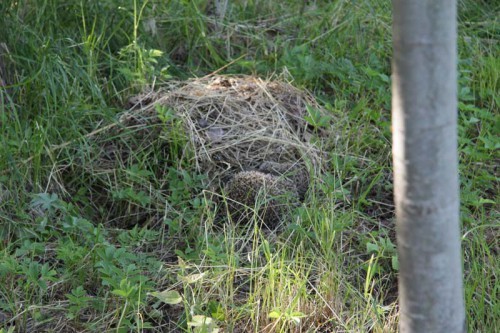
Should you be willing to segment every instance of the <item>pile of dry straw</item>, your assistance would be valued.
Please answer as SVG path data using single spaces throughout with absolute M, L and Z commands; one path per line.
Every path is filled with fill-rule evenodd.
M 309 173 L 317 171 L 321 168 L 321 157 L 320 148 L 312 142 L 312 138 L 317 138 L 320 133 L 307 122 L 308 110 L 324 111 L 311 95 L 294 87 L 289 83 L 278 80 L 265 80 L 252 76 L 224 76 L 214 75 L 182 82 L 172 82 L 169 87 L 136 96 L 129 100 L 129 109 L 120 118 L 121 128 L 132 128 L 162 122 L 158 110 L 170 110 L 180 120 L 189 143 L 185 148 L 191 157 L 197 171 L 208 176 L 207 188 L 217 193 L 237 173 L 263 170 L 262 165 L 286 165 L 288 170 L 295 170 L 295 174 L 305 175 L 301 178 L 295 176 L 287 178 L 298 186 L 298 196 L 302 198 L 309 182 Z M 267 176 L 256 182 L 263 183 Z M 248 202 L 239 198 L 229 199 Z

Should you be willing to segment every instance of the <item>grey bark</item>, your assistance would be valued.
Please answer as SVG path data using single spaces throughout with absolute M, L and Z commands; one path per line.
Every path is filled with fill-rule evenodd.
M 399 280 L 400 332 L 466 332 L 463 295 L 459 219 L 459 197 L 457 139 L 457 97 L 456 0 L 393 0 L 393 44 L 394 48 L 393 63 L 392 105 L 394 184 L 394 195 L 396 207 L 398 252 L 400 265 Z

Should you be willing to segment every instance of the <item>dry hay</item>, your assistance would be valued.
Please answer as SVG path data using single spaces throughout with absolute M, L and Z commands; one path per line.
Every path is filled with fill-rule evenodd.
M 190 142 L 190 147 L 194 153 L 194 162 L 198 171 L 208 175 L 211 181 L 218 180 L 227 181 L 235 172 L 258 169 L 264 162 L 312 164 L 319 167 L 319 149 L 309 141 L 314 131 L 304 119 L 307 114 L 306 105 L 322 110 L 312 96 L 284 82 L 276 81 L 267 81 L 251 76 L 211 76 L 182 83 L 175 83 L 169 89 L 136 96 L 130 100 L 131 110 L 123 115 L 119 121 L 128 126 L 133 126 L 143 121 L 150 122 L 156 116 L 156 107 L 160 105 L 170 108 L 181 118 Z
M 129 100 L 129 109 L 120 118 L 120 128 L 136 128 L 139 134 L 151 138 L 151 128 L 159 128 L 152 125 L 161 123 L 158 108 L 169 110 L 180 120 L 188 141 L 187 149 L 192 163 L 196 166 L 197 171 L 208 176 L 207 189 L 216 192 L 236 174 L 243 171 L 257 170 L 275 177 L 282 177 L 289 170 L 293 175 L 288 178 L 296 184 L 299 197 L 303 198 L 309 184 L 309 172 L 317 170 L 321 167 L 320 149 L 311 142 L 311 138 L 320 133 L 305 120 L 308 106 L 322 112 L 324 111 L 311 95 L 294 87 L 286 82 L 275 80 L 265 80 L 252 76 L 212 76 L 180 82 L 173 82 L 167 88 L 135 96 Z

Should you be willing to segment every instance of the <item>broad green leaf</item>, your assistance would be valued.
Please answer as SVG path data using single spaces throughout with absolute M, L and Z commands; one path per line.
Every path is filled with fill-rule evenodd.
M 399 264 L 398 257 L 396 256 L 392 256 L 391 258 L 392 268 L 397 271 L 399 270 Z
M 281 317 L 281 313 L 278 311 L 274 310 L 269 313 L 268 317 L 273 319 L 277 319 Z
M 368 242 L 366 246 L 367 248 L 367 252 L 370 253 L 378 253 L 379 251 L 379 246 L 376 244 Z
M 112 291 L 112 294 L 122 297 L 126 298 L 127 297 L 129 296 L 130 292 L 128 291 L 123 290 L 119 289 L 116 289 Z
M 191 321 L 188 322 L 188 326 L 195 327 L 207 326 L 211 324 L 212 322 L 212 318 L 204 316 L 205 315 L 197 315 L 193 316 Z
M 157 298 L 163 302 L 171 305 L 178 304 L 182 302 L 182 297 L 177 291 L 173 290 L 166 290 L 162 292 L 152 292 L 149 294 Z
M 496 204 L 496 201 L 490 199 L 480 198 L 479 203 L 480 204 Z

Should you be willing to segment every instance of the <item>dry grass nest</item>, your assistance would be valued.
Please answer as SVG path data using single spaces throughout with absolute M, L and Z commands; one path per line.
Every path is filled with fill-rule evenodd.
M 312 127 L 306 120 L 308 113 L 307 108 L 321 112 L 325 112 L 311 95 L 282 80 L 265 80 L 252 76 L 229 76 L 213 75 L 181 82 L 171 82 L 168 87 L 140 94 L 129 99 L 128 109 L 120 118 L 120 129 L 135 128 L 136 133 L 143 131 L 144 137 L 151 137 L 150 125 L 163 122 L 160 110 L 166 111 L 180 121 L 182 131 L 188 142 L 184 156 L 191 159 L 199 172 L 208 176 L 207 189 L 217 194 L 229 182 L 234 186 L 234 174 L 253 170 L 266 175 L 267 180 L 280 177 L 289 179 L 295 186 L 296 197 L 303 198 L 309 185 L 310 173 L 321 169 L 321 148 L 311 140 L 322 136 L 321 131 Z

